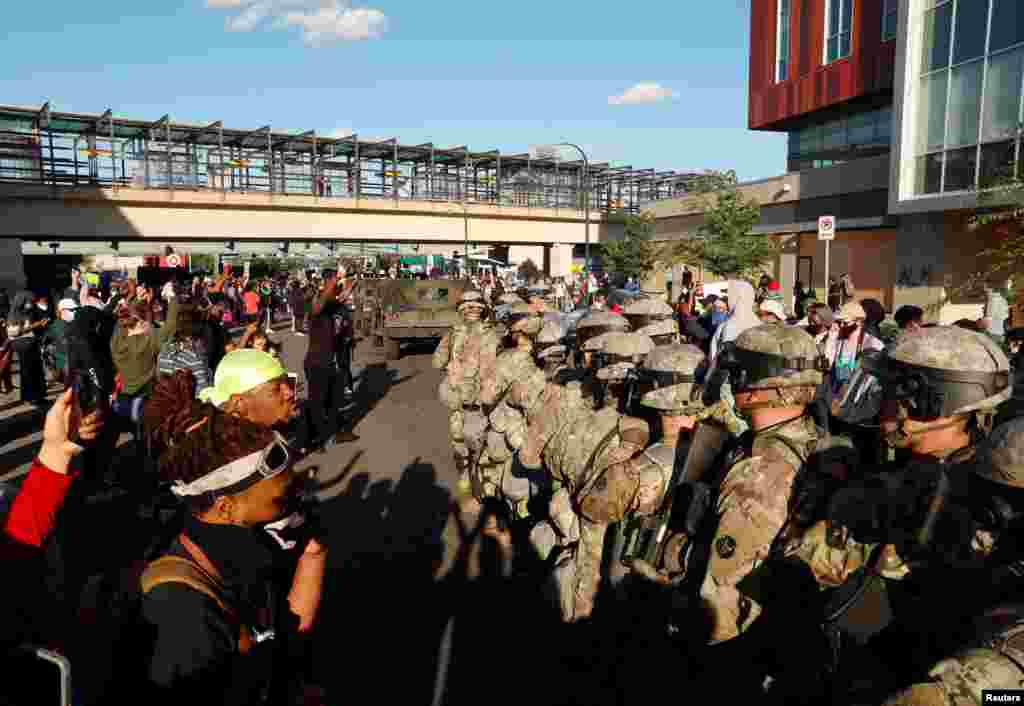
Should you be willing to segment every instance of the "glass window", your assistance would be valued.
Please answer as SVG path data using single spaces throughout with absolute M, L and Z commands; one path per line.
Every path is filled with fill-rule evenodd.
M 981 149 L 981 164 L 979 180 L 981 188 L 995 186 L 1002 180 L 1012 178 L 1014 174 L 1015 141 L 1003 142 L 983 145 Z
M 1019 0 L 993 0 L 991 34 L 989 51 L 994 52 L 1004 49 L 1024 41 L 1024 4 Z
M 985 90 L 983 117 L 984 122 L 981 140 L 985 142 L 1004 139 L 1015 135 L 1018 125 L 1022 83 L 1024 79 L 1024 47 L 1016 50 L 998 55 L 989 59 Z
M 916 123 L 918 130 L 916 150 L 918 154 L 942 149 L 944 144 L 945 115 L 948 72 L 942 72 L 924 77 L 921 81 L 921 94 L 918 102 Z
M 778 0 L 777 31 L 776 74 L 776 82 L 787 81 L 788 75 L 790 9 L 790 0 Z
M 847 136 L 850 146 L 859 145 L 857 146 L 868 145 L 874 142 L 875 134 L 875 124 L 877 120 L 877 113 L 872 112 L 855 115 L 849 118 Z
M 988 17 L 988 0 L 971 0 L 958 2 L 957 6 L 954 36 L 953 63 L 955 64 L 982 56 L 985 52 L 986 33 Z
M 943 159 L 943 153 L 936 153 L 917 158 L 915 193 L 920 194 L 928 194 L 939 193 L 941 186 L 941 175 Z
M 925 13 L 924 18 L 922 69 L 922 73 L 947 66 L 949 61 L 951 26 L 953 3 L 949 2 Z
M 983 61 L 978 61 L 957 67 L 951 71 L 948 124 L 946 138 L 946 146 L 957 146 L 975 144 L 978 139 Z
M 825 151 L 842 149 L 847 146 L 846 127 L 844 120 L 837 120 L 826 124 L 823 128 L 822 150 Z
M 898 11 L 898 0 L 883 0 L 883 13 L 882 36 L 882 41 L 886 41 L 894 39 L 897 33 Z
M 878 141 L 887 144 L 891 142 L 892 130 L 892 109 L 888 107 L 878 111 L 876 126 L 877 130 L 876 135 Z
M 827 20 L 825 29 L 826 49 L 825 63 L 829 63 L 850 55 L 851 46 L 852 5 L 854 0 L 828 0 Z
M 805 155 L 811 153 L 816 152 L 821 150 L 822 140 L 822 130 L 821 126 L 811 126 L 800 131 L 800 153 Z
M 944 191 L 954 191 L 974 188 L 977 151 L 976 146 L 947 152 Z

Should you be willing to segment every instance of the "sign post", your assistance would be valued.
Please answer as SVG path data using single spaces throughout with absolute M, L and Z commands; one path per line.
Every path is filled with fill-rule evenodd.
M 830 282 L 829 278 L 830 274 L 830 244 L 835 236 L 835 216 L 821 216 L 818 220 L 818 241 L 824 241 L 825 247 L 825 280 L 824 284 L 825 294 L 825 303 L 829 302 L 828 301 Z

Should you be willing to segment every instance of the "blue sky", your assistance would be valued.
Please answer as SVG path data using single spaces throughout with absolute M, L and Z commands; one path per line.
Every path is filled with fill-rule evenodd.
M 39 105 L 49 99 L 54 110 L 98 113 L 110 107 L 117 116 L 155 120 L 169 113 L 175 121 L 203 123 L 222 119 L 228 127 L 316 130 L 322 134 L 351 131 L 373 138 L 399 137 L 403 143 L 433 142 L 439 146 L 467 145 L 476 151 L 522 152 L 537 144 L 566 141 L 582 144 L 593 161 L 665 169 L 735 169 L 742 179 L 760 178 L 785 171 L 785 136 L 746 130 L 749 0 L 682 1 L 650 0 L 630 6 L 527 0 L 504 3 L 457 0 L 434 3 L 406 0 L 216 0 L 63 2 L 40 5 L 8 2 L 4 9 L 5 37 L 0 47 L 0 104 Z

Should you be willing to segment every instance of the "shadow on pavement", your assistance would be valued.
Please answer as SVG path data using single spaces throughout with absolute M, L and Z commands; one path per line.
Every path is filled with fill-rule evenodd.
M 329 703 L 343 703 L 356 690 L 368 690 L 376 703 L 461 704 L 599 705 L 630 702 L 631 684 L 622 684 L 625 644 L 645 655 L 664 646 L 654 635 L 640 635 L 640 642 L 626 640 L 636 621 L 613 606 L 616 601 L 602 602 L 594 619 L 571 625 L 562 624 L 556 607 L 543 594 L 545 575 L 537 571 L 540 561 L 523 542 L 517 543 L 516 571 L 504 573 L 496 541 L 479 533 L 481 523 L 454 532 L 452 497 L 439 485 L 435 468 L 417 459 L 406 466 L 399 481 L 371 481 L 366 472 L 354 475 L 342 493 L 318 506 L 330 553 L 324 601 L 314 643 L 314 676 L 328 689 Z M 655 665 L 647 660 L 632 671 L 637 678 L 663 689 L 665 684 L 652 676 Z M 452 567 L 440 579 L 433 578 L 442 564 Z

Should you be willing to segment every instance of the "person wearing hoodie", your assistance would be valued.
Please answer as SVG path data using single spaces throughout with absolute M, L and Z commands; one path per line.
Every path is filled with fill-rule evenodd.
M 749 329 L 759 326 L 761 322 L 754 311 L 755 292 L 750 283 L 742 280 L 728 280 L 727 285 L 729 308 L 728 318 L 715 329 L 709 352 L 709 367 L 714 368 L 717 357 L 726 343 L 734 341 L 740 334 Z

